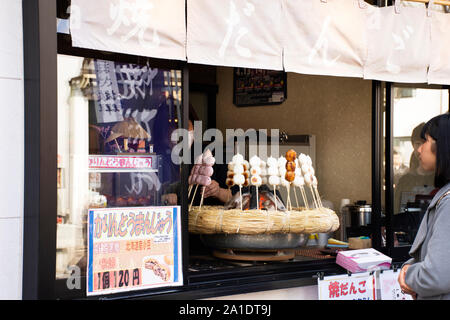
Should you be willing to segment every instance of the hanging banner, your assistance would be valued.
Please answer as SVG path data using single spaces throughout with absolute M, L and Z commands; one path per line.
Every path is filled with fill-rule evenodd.
M 427 74 L 429 61 L 430 39 L 430 20 L 427 16 L 427 11 L 424 4 L 419 7 L 410 7 L 402 6 L 400 1 L 396 0 L 395 5 L 387 7 L 369 7 L 366 30 L 368 41 L 368 55 L 364 70 L 364 79 L 410 83 L 426 83 L 428 79 Z
M 179 286 L 183 284 L 181 262 L 180 206 L 174 207 L 155 207 L 121 208 L 91 209 L 88 215 L 88 233 L 87 296 L 110 294 L 120 292 L 172 286 Z
M 185 44 L 186 40 L 185 13 L 185 0 L 166 0 L 162 1 L 148 0 L 72 0 L 71 5 L 70 30 L 72 38 L 72 45 L 76 47 L 158 58 L 178 60 L 186 60 Z
M 364 29 L 365 23 L 365 11 L 368 6 L 364 1 L 352 0 L 304 0 L 292 1 L 284 0 L 285 23 L 283 28 L 286 35 L 284 43 L 284 64 L 286 72 L 294 72 L 307 74 L 341 76 L 358 77 L 363 78 L 363 66 L 366 54 L 366 45 Z
M 433 11 L 431 14 L 431 49 L 430 62 L 428 74 L 428 84 L 450 84 L 450 42 L 445 40 L 450 39 L 450 16 L 447 14 Z
M 325 277 L 318 280 L 318 294 L 319 300 L 376 300 L 375 281 L 375 275 L 367 272 L 365 273 L 358 273 L 349 275 L 345 274 L 342 275 Z
M 280 0 L 265 1 L 249 0 L 187 0 L 187 9 L 188 24 L 187 29 L 187 50 L 188 62 L 212 65 L 277 70 L 283 70 L 281 34 L 286 30 L 280 30 L 282 9 Z

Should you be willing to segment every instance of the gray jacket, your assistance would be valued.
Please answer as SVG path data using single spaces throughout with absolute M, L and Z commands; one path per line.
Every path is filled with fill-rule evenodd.
M 417 294 L 417 299 L 443 299 L 450 300 L 450 193 L 450 183 L 441 188 L 432 200 L 424 216 L 411 249 L 409 253 L 412 258 L 404 264 L 412 264 L 407 271 L 405 279 L 406 284 L 412 288 Z

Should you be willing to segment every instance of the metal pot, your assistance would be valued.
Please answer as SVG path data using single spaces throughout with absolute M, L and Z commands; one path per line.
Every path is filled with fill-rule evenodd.
M 364 201 L 359 201 L 352 205 L 348 205 L 347 207 L 350 220 L 351 227 L 357 227 L 366 226 L 370 224 L 371 224 L 372 211 L 372 207 Z

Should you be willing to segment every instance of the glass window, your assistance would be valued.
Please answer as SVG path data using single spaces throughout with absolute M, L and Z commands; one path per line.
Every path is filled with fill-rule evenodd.
M 161 70 L 150 66 L 62 55 L 58 55 L 58 182 L 57 245 L 56 279 L 64 279 L 70 275 L 74 266 L 79 267 L 82 276 L 86 274 L 87 250 L 87 211 L 92 208 L 145 207 L 171 205 L 180 205 L 180 197 L 176 196 L 180 186 L 180 168 L 171 161 L 171 151 L 175 144 L 171 140 L 171 133 L 180 126 L 181 120 L 182 79 L 180 70 Z M 167 194 L 176 195 L 168 200 Z
M 417 150 L 423 142 L 420 136 L 421 130 L 425 123 L 433 117 L 449 111 L 449 94 L 447 89 L 437 89 L 402 87 L 393 87 L 393 148 L 394 200 L 394 246 L 409 245 L 413 242 L 422 218 L 435 191 L 434 182 L 434 172 L 425 172 L 420 166 Z

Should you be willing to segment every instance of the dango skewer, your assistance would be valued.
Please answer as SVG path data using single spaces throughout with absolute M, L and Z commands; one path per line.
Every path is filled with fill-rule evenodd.
M 255 155 L 249 160 L 250 167 L 251 181 L 250 179 L 251 184 L 255 186 L 256 190 L 256 196 L 257 210 L 259 210 L 259 188 L 262 184 L 262 180 L 261 175 L 262 172 L 261 167 L 261 161 L 259 157 Z

